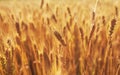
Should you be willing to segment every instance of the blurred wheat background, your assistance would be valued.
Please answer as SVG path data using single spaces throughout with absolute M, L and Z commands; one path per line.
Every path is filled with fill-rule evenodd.
M 0 0 L 0 75 L 120 75 L 120 10 L 120 0 L 18 0 Z

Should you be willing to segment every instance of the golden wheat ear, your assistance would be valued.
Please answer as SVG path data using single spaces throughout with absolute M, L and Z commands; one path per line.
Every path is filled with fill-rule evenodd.
M 112 46 L 112 36 L 116 23 L 116 19 L 112 19 L 110 28 L 109 33 L 110 31 L 109 36 L 109 43 L 111 49 Z
M 60 43 L 64 46 L 66 46 L 65 42 L 59 32 L 55 31 L 54 32 L 55 37 L 60 41 Z
M 117 18 L 119 15 L 118 8 L 119 7 L 115 6 L 115 14 Z
M 15 24 L 17 32 L 19 36 L 21 35 L 20 26 L 18 22 L 15 23 Z
M 40 8 L 42 9 L 44 4 L 44 0 L 41 0 Z
M 67 10 L 70 17 L 72 16 L 71 13 L 69 6 L 68 8 L 67 6 Z

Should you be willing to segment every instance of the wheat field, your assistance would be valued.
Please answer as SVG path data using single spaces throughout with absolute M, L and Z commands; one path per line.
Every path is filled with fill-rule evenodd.
M 0 0 L 0 75 L 120 75 L 120 10 L 120 0 L 19 0 L 21 1 L 15 0 Z

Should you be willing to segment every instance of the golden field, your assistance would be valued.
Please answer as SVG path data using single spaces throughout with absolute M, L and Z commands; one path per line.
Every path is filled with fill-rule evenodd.
M 69 0 L 62 0 L 61 1 L 55 0 L 34 0 L 36 1 L 29 0 L 23 1 L 25 0 L 0 0 L 0 75 L 120 75 L 120 4 L 119 6 L 120 0 L 73 0 L 75 1 Z

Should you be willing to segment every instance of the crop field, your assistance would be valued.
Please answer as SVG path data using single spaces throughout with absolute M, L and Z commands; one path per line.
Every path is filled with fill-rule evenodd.
M 120 0 L 0 0 L 0 75 L 120 75 Z

